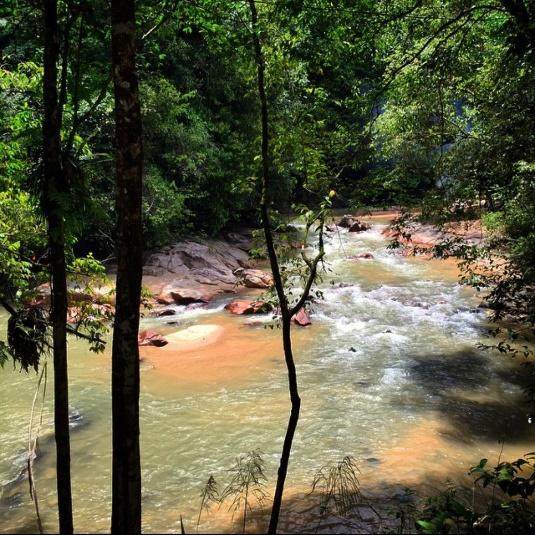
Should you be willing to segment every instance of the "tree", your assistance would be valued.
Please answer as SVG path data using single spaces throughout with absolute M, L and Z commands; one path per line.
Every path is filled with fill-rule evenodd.
M 54 379 L 54 417 L 57 463 L 57 481 L 59 524 L 60 534 L 73 533 L 70 457 L 67 352 L 67 286 L 65 252 L 65 242 L 64 197 L 69 193 L 62 166 L 61 143 L 60 139 L 61 127 L 61 111 L 57 87 L 58 83 L 57 66 L 59 55 L 59 36 L 56 0 L 44 0 L 43 6 L 44 20 L 44 59 L 43 92 L 44 109 L 43 124 L 43 152 L 44 210 L 48 225 L 48 230 L 51 276 L 51 297 L 52 301 L 51 316 L 53 335 Z
M 323 206 L 317 216 L 308 217 L 307 228 L 319 219 L 319 252 L 311 261 L 303 253 L 303 257 L 309 269 L 309 273 L 303 291 L 295 304 L 290 304 L 285 289 L 278 258 L 274 243 L 269 212 L 271 204 L 270 196 L 271 176 L 269 119 L 265 85 L 265 61 L 263 53 L 258 16 L 255 0 L 249 0 L 252 29 L 252 35 L 257 73 L 257 84 L 261 115 L 261 134 L 262 194 L 260 207 L 263 230 L 281 315 L 283 347 L 288 376 L 291 409 L 281 456 L 268 532 L 272 534 L 276 533 L 282 504 L 282 499 L 292 445 L 299 418 L 301 402 L 299 394 L 296 369 L 293 355 L 291 337 L 291 323 L 293 316 L 301 310 L 309 296 L 312 285 L 316 278 L 318 266 L 324 255 L 323 244 L 323 225 L 325 214 Z
M 134 0 L 112 0 L 112 60 L 115 101 L 115 141 L 117 236 L 117 255 L 116 306 L 113 334 L 112 361 L 112 439 L 113 443 L 112 490 L 112 533 L 141 533 L 141 478 L 139 432 L 139 363 L 138 334 L 140 311 L 142 268 L 142 171 L 143 167 L 141 115 L 136 68 L 136 33 Z

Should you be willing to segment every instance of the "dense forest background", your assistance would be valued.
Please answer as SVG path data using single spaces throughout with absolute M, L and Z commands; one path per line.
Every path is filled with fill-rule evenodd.
M 487 224 L 504 228 L 514 242 L 513 249 L 526 266 L 532 263 L 533 237 L 533 51 L 532 6 L 522 2 L 352 2 L 344 3 L 259 1 L 266 60 L 275 179 L 273 185 L 276 208 L 285 213 L 295 201 L 312 201 L 334 188 L 339 205 L 353 207 L 424 203 L 429 211 L 467 202 L 485 207 Z M 140 49 L 138 57 L 145 146 L 144 223 L 146 246 L 160 245 L 190 232 L 212 234 L 231 224 L 255 224 L 258 218 L 259 118 L 253 55 L 245 3 L 191 2 L 139 2 L 138 11 Z M 109 62 L 110 33 L 105 3 L 61 2 L 61 82 L 65 109 L 63 139 L 72 190 L 76 192 L 68 201 L 70 243 L 74 255 L 92 253 L 100 260 L 113 253 L 114 241 L 112 159 L 113 103 Z M 31 2 L 8 2 L 1 11 L 2 157 L 2 250 L 19 250 L 25 258 L 43 252 L 43 235 L 36 203 L 40 189 L 39 130 L 41 109 L 42 29 L 39 6 Z
M 519 341 L 533 337 L 535 265 L 535 6 L 534 0 L 406 0 L 384 1 L 264 0 L 237 2 L 164 0 L 136 2 L 137 67 L 143 131 L 143 240 L 148 251 L 188 236 L 211 236 L 236 227 L 259 228 L 263 219 L 260 208 L 270 208 L 273 227 L 284 229 L 285 215 L 297 212 L 301 203 L 319 209 L 323 224 L 325 203 L 350 210 L 397 206 L 414 209 L 398 221 L 399 236 L 406 238 L 415 217 L 439 225 L 456 220 L 480 219 L 490 238 L 478 249 L 458 239 L 442 243 L 433 251 L 440 256 L 455 256 L 464 261 L 465 282 L 490 289 L 487 300 L 497 319 L 515 320 L 504 333 L 497 329 L 497 348 L 505 353 L 530 355 Z M 107 264 L 126 259 L 125 231 L 116 226 L 117 170 L 114 157 L 121 149 L 116 127 L 121 98 L 116 65 L 111 59 L 113 40 L 108 1 L 63 0 L 57 3 L 57 29 L 44 25 L 42 4 L 30 0 L 5 2 L 0 9 L 0 293 L 1 304 L 27 328 L 41 325 L 22 313 L 57 266 L 52 244 L 64 246 L 68 273 L 102 275 Z M 62 184 L 55 190 L 47 175 L 46 121 L 56 121 Z M 38 367 L 41 347 L 29 342 L 37 360 L 28 362 L 12 351 L 15 344 L 1 342 L 0 363 L 13 357 L 25 367 Z M 55 112 L 47 101 L 47 56 L 57 68 Z M 101 349 L 100 322 L 88 319 L 86 336 Z M 51 224 L 55 217 L 62 234 L 60 238 Z M 284 314 L 284 295 L 278 295 Z

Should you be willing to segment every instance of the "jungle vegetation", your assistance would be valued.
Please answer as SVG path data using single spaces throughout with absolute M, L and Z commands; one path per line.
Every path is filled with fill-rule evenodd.
M 269 530 L 275 534 L 293 433 L 299 416 L 299 400 L 291 347 L 290 318 L 304 305 L 322 255 L 321 234 L 327 208 L 404 207 L 421 219 L 440 225 L 454 220 L 479 219 L 493 237 L 491 244 L 478 250 L 457 240 L 436 247 L 436 255 L 459 257 L 467 265 L 465 282 L 489 290 L 487 299 L 497 319 L 513 320 L 515 328 L 496 332 L 496 346 L 503 352 L 530 356 L 523 343 L 535 334 L 535 2 L 531 0 L 339 0 L 255 0 L 222 2 L 218 0 L 6 0 L 0 10 L 0 302 L 10 315 L 7 342 L 0 342 L 0 363 L 13 360 L 24 369 L 39 369 L 45 353 L 53 353 L 60 533 L 73 532 L 69 458 L 67 332 L 87 339 L 94 350 L 103 350 L 102 323 L 88 314 L 76 329 L 66 323 L 69 277 L 99 278 L 110 263 L 118 265 L 113 351 L 114 471 L 112 532 L 141 532 L 141 490 L 139 448 L 139 362 L 137 344 L 143 251 L 193 235 L 212 236 L 238 225 L 262 229 L 274 277 L 289 375 L 292 407 Z M 289 213 L 298 205 L 308 205 L 309 226 L 321 229 L 318 256 L 305 259 L 310 283 L 296 303 L 288 300 L 271 235 L 281 215 Z M 50 314 L 35 311 L 36 288 L 51 281 L 52 294 Z M 471 268 L 480 259 L 503 268 L 482 272 Z

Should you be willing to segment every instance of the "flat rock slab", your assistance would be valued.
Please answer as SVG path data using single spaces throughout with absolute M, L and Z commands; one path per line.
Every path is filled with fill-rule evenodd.
M 168 350 L 183 350 L 185 351 L 191 348 L 192 346 L 197 347 L 201 345 L 207 345 L 215 342 L 220 338 L 224 331 L 224 327 L 213 324 L 204 324 L 200 325 L 194 325 L 166 336 L 169 343 Z

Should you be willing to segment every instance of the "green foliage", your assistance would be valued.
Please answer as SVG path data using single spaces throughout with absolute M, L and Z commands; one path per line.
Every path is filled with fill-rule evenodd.
M 416 522 L 416 526 L 421 533 L 430 534 L 461 533 L 465 533 L 468 526 L 472 526 L 473 522 L 473 513 L 463 500 L 458 497 L 458 490 L 451 486 L 449 488 L 435 496 L 425 499 L 419 519 Z
M 243 508 L 242 532 L 245 533 L 247 518 L 247 513 L 252 512 L 251 501 L 254 500 L 261 506 L 268 496 L 265 486 L 267 481 L 264 471 L 264 462 L 262 458 L 262 452 L 259 450 L 253 450 L 246 455 L 237 458 L 234 467 L 228 470 L 231 475 L 231 480 L 221 493 L 221 503 L 227 499 L 231 501 L 229 508 L 234 514 Z
M 513 462 L 501 461 L 495 466 L 489 468 L 487 459 L 481 459 L 478 465 L 471 468 L 469 473 L 474 477 L 474 490 L 471 497 L 460 497 L 463 491 L 451 485 L 445 490 L 425 500 L 416 524 L 420 531 L 431 534 L 448 533 L 532 533 L 535 516 L 529 501 L 535 490 L 535 476 L 534 453 L 530 453 Z

